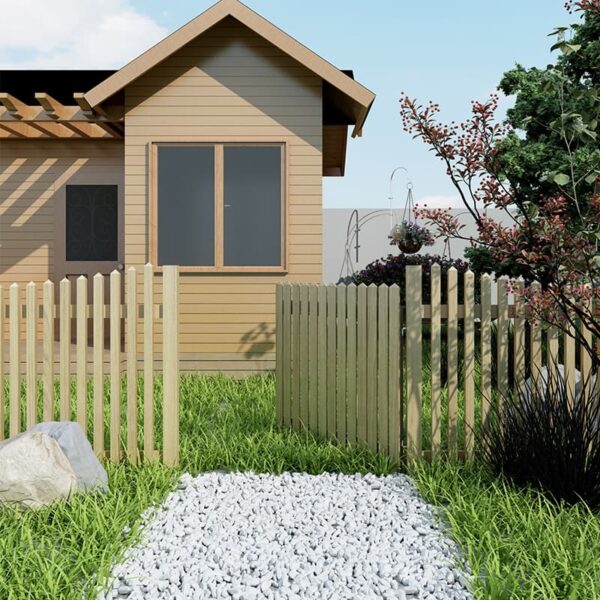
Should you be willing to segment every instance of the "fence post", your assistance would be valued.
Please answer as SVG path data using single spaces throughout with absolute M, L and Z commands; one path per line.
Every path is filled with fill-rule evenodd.
M 497 387 L 499 394 L 499 402 L 501 403 L 508 390 L 508 292 L 508 281 L 506 277 L 502 277 L 498 279 L 498 297 L 497 301 L 498 305 L 497 336 Z
M 126 318 L 127 343 L 127 450 L 129 461 L 133 464 L 137 464 L 137 349 L 137 273 L 136 268 L 132 266 L 128 269 L 127 276 L 127 320 Z
M 442 424 L 441 401 L 441 268 L 439 264 L 433 264 L 431 268 L 431 342 L 430 357 L 431 379 L 431 399 L 432 457 L 437 459 L 441 450 L 441 432 Z
M 43 415 L 44 421 L 52 421 L 54 418 L 54 328 L 55 316 L 54 312 L 55 306 L 54 300 L 55 294 L 53 282 L 48 280 L 43 284 Z
M 163 272 L 164 276 L 163 289 L 163 386 L 164 392 L 163 405 L 163 462 L 168 466 L 175 466 L 179 459 L 179 327 L 178 268 L 174 266 L 165 266 Z
M 115 269 L 110 275 L 110 460 L 113 462 L 119 462 L 120 458 L 120 443 L 119 439 L 120 429 L 120 360 L 121 338 L 121 274 Z
M 19 284 L 13 283 L 9 289 L 9 334 L 10 338 L 9 347 L 9 360 L 10 412 L 9 435 L 11 437 L 19 433 L 21 429 L 20 408 L 20 367 L 19 344 L 20 327 L 19 300 Z
M 469 269 L 464 275 L 464 387 L 465 409 L 465 453 L 467 458 L 471 458 L 474 450 L 474 431 L 475 421 L 474 414 L 475 410 L 474 405 L 474 386 L 475 364 L 474 339 L 475 322 L 474 321 L 474 273 Z
M 26 396 L 26 424 L 27 428 L 33 426 L 37 420 L 37 391 L 36 368 L 36 342 L 37 316 L 37 308 L 36 285 L 34 282 L 29 282 L 26 287 L 26 383 L 27 387 Z
M 448 271 L 447 278 L 448 309 L 447 330 L 447 355 L 448 419 L 449 423 L 448 434 L 448 448 L 450 457 L 456 459 L 458 456 L 458 318 L 457 314 L 458 298 L 457 271 L 455 267 L 451 267 Z
M 154 277 L 153 266 L 148 263 L 144 269 L 144 319 L 143 323 L 144 339 L 144 456 L 145 460 L 152 460 L 156 459 L 154 445 L 154 325 L 154 302 L 153 281 Z
M 407 382 L 407 454 L 409 462 L 420 459 L 422 446 L 421 423 L 422 401 L 421 395 L 422 389 L 422 273 L 421 266 L 410 265 L 406 267 L 406 282 L 405 289 L 410 291 L 406 296 L 406 316 Z

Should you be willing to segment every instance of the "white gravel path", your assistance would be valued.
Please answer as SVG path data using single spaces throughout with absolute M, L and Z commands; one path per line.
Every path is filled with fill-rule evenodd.
M 473 598 L 466 588 L 466 575 L 455 568 L 458 550 L 435 520 L 435 509 L 423 501 L 408 477 L 400 474 L 386 477 L 364 476 L 285 474 L 280 476 L 264 474 L 211 472 L 194 478 L 186 474 L 162 507 L 149 517 L 142 544 L 132 549 L 128 558 L 113 569 L 114 585 L 106 598 L 153 599 L 227 598 L 237 600 L 278 599 L 427 599 L 460 600 Z

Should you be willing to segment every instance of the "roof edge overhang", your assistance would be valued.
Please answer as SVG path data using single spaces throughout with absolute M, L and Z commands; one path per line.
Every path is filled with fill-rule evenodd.
M 357 118 L 352 136 L 360 136 L 365 122 L 375 98 L 375 94 L 346 74 L 261 16 L 237 0 L 221 0 L 132 61 L 87 92 L 84 97 L 91 107 L 96 108 L 115 94 L 197 37 L 227 17 L 232 17 L 277 47 L 336 88 L 357 106 Z

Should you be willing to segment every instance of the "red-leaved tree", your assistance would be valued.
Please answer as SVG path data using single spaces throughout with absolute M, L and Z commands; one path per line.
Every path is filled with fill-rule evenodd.
M 520 194 L 505 177 L 499 155 L 502 141 L 510 131 L 509 126 L 497 120 L 498 96 L 493 94 L 487 102 L 473 102 L 471 118 L 461 123 L 442 124 L 438 118 L 440 107 L 434 103 L 422 104 L 404 94 L 401 98 L 401 114 L 405 130 L 421 140 L 444 162 L 448 176 L 476 225 L 477 237 L 463 236 L 463 227 L 448 209 L 432 209 L 425 206 L 416 207 L 418 215 L 436 227 L 438 237 L 463 239 L 486 248 L 497 263 L 511 262 L 518 265 L 518 272 L 528 285 L 514 287 L 515 293 L 522 294 L 528 315 L 570 333 L 580 322 L 596 336 L 600 336 L 600 255 L 597 247 L 600 237 L 600 179 L 596 179 L 596 192 L 582 198 L 572 164 L 567 173 L 554 173 L 555 193 L 532 201 L 530 196 Z M 556 125 L 571 158 L 571 149 L 578 137 L 584 135 L 595 141 L 597 123 L 587 122 L 578 115 L 570 115 L 566 109 Z M 567 9 L 593 13 L 594 17 L 600 17 L 600 0 L 567 3 Z M 503 210 L 509 218 L 502 224 L 487 215 L 490 208 Z M 565 52 L 578 52 L 578 48 L 562 38 L 556 46 Z M 556 77 L 556 94 L 565 94 L 566 78 Z M 590 90 L 591 98 L 600 107 L 600 92 L 596 88 Z M 600 362 L 591 345 L 583 343 L 597 366 Z M 584 175 L 589 180 L 599 177 L 593 169 Z

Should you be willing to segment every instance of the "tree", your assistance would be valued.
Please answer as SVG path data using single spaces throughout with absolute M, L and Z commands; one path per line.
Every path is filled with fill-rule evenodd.
M 579 320 L 596 335 L 600 335 L 600 321 L 592 305 L 600 299 L 600 256 L 598 252 L 600 227 L 600 152 L 597 133 L 600 116 L 600 92 L 597 79 L 600 72 L 600 44 L 597 33 L 600 28 L 600 0 L 585 0 L 567 5 L 571 11 L 581 11 L 584 20 L 570 29 L 560 28 L 553 33 L 558 39 L 553 47 L 563 54 L 556 64 L 542 71 L 518 67 L 506 75 L 501 84 L 504 90 L 517 92 L 517 100 L 505 123 L 499 123 L 495 118 L 499 96 L 493 95 L 487 102 L 472 102 L 472 117 L 463 123 L 446 125 L 438 121 L 439 105 L 432 103 L 423 105 L 403 94 L 400 103 L 405 130 L 424 141 L 445 164 L 448 175 L 477 226 L 477 238 L 462 237 L 461 226 L 448 210 L 419 207 L 418 213 L 436 227 L 438 236 L 465 238 L 495 263 L 497 272 L 523 277 L 528 284 L 537 282 L 540 286 L 523 286 L 523 293 L 529 315 L 568 331 Z M 489 207 L 504 210 L 513 223 L 507 227 L 486 215 Z M 597 365 L 598 361 L 592 348 L 587 348 Z

